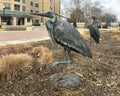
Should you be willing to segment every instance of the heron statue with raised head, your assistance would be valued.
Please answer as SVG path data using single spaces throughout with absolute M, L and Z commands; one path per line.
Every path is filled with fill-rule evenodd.
M 57 66 L 55 65 L 64 64 L 71 64 L 73 61 L 72 54 L 71 56 L 71 51 L 72 51 L 82 54 L 84 56 L 86 56 L 92 58 L 92 55 L 89 48 L 88 47 L 86 43 L 76 28 L 75 28 L 70 24 L 66 21 L 58 20 L 57 19 L 57 15 L 59 15 L 53 12 L 47 12 L 45 13 L 32 13 L 30 14 L 37 15 L 47 17 L 48 17 L 48 20 L 46 22 L 46 27 L 48 31 L 49 35 L 51 38 L 54 44 L 59 44 L 64 47 L 64 61 L 59 62 L 55 62 L 51 63 L 48 67 L 48 69 L 52 69 L 50 68 Z M 69 60 L 67 60 L 67 53 L 69 57 Z
M 90 48 L 92 43 L 92 38 L 95 40 L 96 44 L 99 43 L 100 38 L 100 34 L 99 30 L 97 26 L 97 19 L 94 15 L 92 18 L 93 20 L 91 24 L 89 25 L 90 39 Z

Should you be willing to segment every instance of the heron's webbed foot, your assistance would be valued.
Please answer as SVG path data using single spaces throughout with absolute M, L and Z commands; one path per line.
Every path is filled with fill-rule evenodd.
M 49 70 L 54 67 L 58 66 L 60 64 L 69 64 L 73 62 L 69 61 L 63 61 L 61 62 L 54 62 L 48 65 L 47 68 Z M 57 81 L 61 80 L 64 75 L 65 74 L 67 73 L 62 74 L 58 73 L 61 71 L 59 69 L 59 71 L 52 75 L 51 74 L 51 78 L 55 80 L 56 81 Z
M 47 67 L 47 69 L 51 69 L 51 68 L 60 64 L 71 64 L 73 61 L 70 49 L 69 49 L 65 47 L 64 48 L 64 59 L 65 61 L 58 62 L 54 62 Z M 66 57 L 66 52 L 67 50 L 70 60 L 67 60 L 66 62 L 67 56 Z
M 50 69 L 54 67 L 59 65 L 60 64 L 71 64 L 73 62 L 71 61 L 63 61 L 61 62 L 54 62 L 47 66 L 47 69 Z
M 56 74 L 52 74 L 50 77 L 50 78 L 56 80 L 54 81 L 58 81 L 62 79 L 62 75 L 61 77 L 60 73 L 54 73 Z

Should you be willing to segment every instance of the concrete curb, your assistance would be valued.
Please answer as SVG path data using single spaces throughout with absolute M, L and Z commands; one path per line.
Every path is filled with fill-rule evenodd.
M 39 38 L 29 39 L 17 40 L 8 41 L 4 41 L 0 42 L 0 46 L 4 46 L 8 44 L 18 44 L 31 42 L 38 41 L 49 40 L 51 38 L 47 37 L 43 37 L 45 38 Z

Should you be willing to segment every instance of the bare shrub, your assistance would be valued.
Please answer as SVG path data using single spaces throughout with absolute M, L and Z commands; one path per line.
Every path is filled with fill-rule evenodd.
M 50 51 L 47 47 L 41 46 L 39 47 L 34 47 L 31 52 L 31 53 L 34 57 L 38 57 L 38 61 L 40 65 L 41 64 L 43 66 L 48 64 L 52 62 L 53 60 L 52 55 L 52 51 Z
M 50 64 L 53 60 L 52 56 L 52 52 L 47 50 L 44 50 L 40 59 L 39 58 L 39 62 L 43 65 L 47 65 Z
M 47 75 L 52 73 L 50 72 L 52 72 L 56 71 L 55 67 L 53 70 L 46 70 L 46 66 L 50 64 L 53 60 L 53 56 L 52 58 L 53 54 L 52 56 L 52 51 L 50 51 L 47 47 L 41 46 L 37 47 L 35 47 L 31 50 L 30 54 L 34 57 L 34 64 L 33 68 L 34 66 L 33 70 L 34 72 L 40 75 L 44 74 L 48 74 Z
M 39 54 L 38 53 L 38 57 L 40 54 L 40 58 L 37 60 L 41 63 L 39 64 L 46 65 L 47 65 L 53 61 L 52 55 L 52 51 L 51 51 L 46 47 L 41 46 L 41 50 Z
M 25 71 L 22 69 L 27 68 L 31 68 L 32 66 L 31 67 L 32 63 L 31 65 L 33 59 L 32 58 L 32 57 L 26 54 L 10 54 L 8 55 L 2 56 L 0 59 L 0 74 L 2 74 L 2 76 L 7 76 L 7 78 L 11 78 L 17 76 L 20 71 Z
M 31 50 L 30 54 L 34 55 L 32 56 L 35 57 L 39 57 L 40 53 L 41 54 L 43 47 L 44 46 L 39 46 L 41 47 L 35 47 Z

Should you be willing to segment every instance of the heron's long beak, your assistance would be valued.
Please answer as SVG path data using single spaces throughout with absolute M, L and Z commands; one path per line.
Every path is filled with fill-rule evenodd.
M 36 15 L 46 17 L 52 18 L 53 16 L 50 15 L 46 13 L 40 12 L 33 12 L 29 14 Z M 68 19 L 68 18 L 59 14 L 55 13 L 55 15 Z
M 62 17 L 66 19 L 68 19 L 68 17 L 63 16 L 59 14 L 55 13 L 56 15 Z
M 49 17 L 50 16 L 45 13 L 41 12 L 33 12 L 29 14 L 36 15 L 45 17 Z

